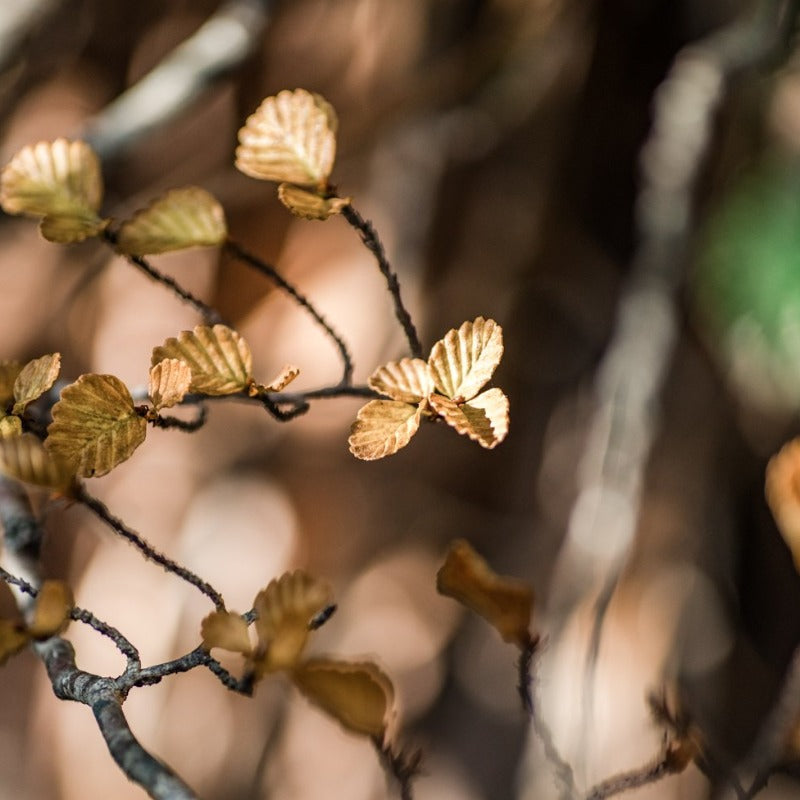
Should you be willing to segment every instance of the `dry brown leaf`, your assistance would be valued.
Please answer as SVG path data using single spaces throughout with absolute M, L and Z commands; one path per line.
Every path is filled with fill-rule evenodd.
M 70 613 L 74 603 L 72 592 L 67 584 L 58 580 L 46 580 L 42 584 L 35 602 L 33 619 L 28 628 L 29 635 L 35 639 L 46 639 L 61 632 L 68 623 Z
M 361 460 L 376 460 L 395 453 L 406 446 L 419 427 L 423 407 L 392 400 L 374 400 L 369 402 L 359 410 L 348 440 L 350 452 Z
M 350 203 L 350 198 L 330 197 L 325 197 L 289 183 L 281 183 L 278 188 L 278 197 L 281 202 L 292 214 L 305 219 L 323 221 L 334 215 L 341 213 L 342 209 Z
M 324 659 L 312 659 L 301 664 L 292 672 L 292 680 L 301 692 L 312 702 L 337 720 L 348 730 L 383 741 L 393 703 L 393 687 L 389 678 L 372 662 L 351 663 Z
M 142 255 L 157 254 L 197 246 L 213 246 L 221 243 L 227 238 L 227 229 L 224 211 L 218 201 L 207 191 L 198 187 L 186 187 L 172 190 L 154 201 L 146 208 L 139 211 L 129 220 L 123 223 L 118 233 L 117 248 L 119 252 L 131 255 Z
M 192 376 L 190 391 L 211 396 L 228 395 L 247 389 L 252 381 L 252 355 L 246 342 L 236 331 L 219 324 L 212 327 L 196 326 L 193 331 L 183 331 L 178 338 L 170 338 L 162 345 L 153 350 L 151 362 L 153 367 L 165 359 L 174 358 L 185 362 L 190 367 Z
M 405 358 L 399 361 L 390 362 L 378 368 L 370 377 L 368 382 L 370 387 L 377 392 L 397 401 L 417 405 L 433 391 L 433 380 L 430 368 L 426 362 L 420 359 Z
M 53 420 L 48 429 L 48 436 L 45 443 L 51 453 L 62 460 L 81 477 L 103 476 L 120 463 L 129 458 L 146 436 L 146 420 L 136 412 L 130 392 L 119 379 L 111 375 L 86 374 L 62 390 L 60 401 L 53 406 Z
M 16 379 L 23 367 L 22 363 L 15 361 L 2 361 L 0 364 L 0 405 L 4 408 L 8 406 L 14 399 L 14 386 Z
M 445 421 L 460 433 L 467 436 L 489 450 L 504 440 L 509 428 L 509 405 L 507 397 L 499 388 L 493 388 L 482 393 L 468 402 L 458 403 L 440 395 L 432 394 L 429 399 L 432 408 L 445 419 Z
M 48 452 L 40 440 L 32 434 L 20 432 L 18 435 L 0 438 L 0 471 L 7 476 L 28 484 L 44 487 L 56 492 L 66 493 L 73 482 L 75 473 L 57 457 Z M 9 419 L 19 419 L 14 417 Z
M 0 439 L 22 435 L 22 427 L 21 420 L 19 417 L 12 415 L 6 415 L 4 416 L 0 416 Z
M 275 378 L 268 385 L 259 385 L 251 387 L 250 393 L 254 395 L 273 392 L 280 392 L 299 376 L 300 372 L 298 367 L 291 365 L 285 365 Z
M 237 613 L 216 611 L 205 617 L 201 624 L 202 644 L 203 648 L 209 651 L 213 648 L 218 648 L 247 655 L 252 651 L 247 622 Z
M 770 459 L 766 468 L 765 485 L 765 496 L 779 530 L 792 554 L 796 569 L 800 572 L 800 438 L 796 438 L 784 445 L 780 451 Z
M 52 387 L 56 380 L 60 371 L 61 361 L 60 353 L 54 353 L 34 360 L 26 364 L 16 377 L 13 389 L 15 403 L 12 414 L 22 414 L 26 406 L 38 398 Z
M 491 377 L 500 361 L 503 351 L 502 329 L 494 320 L 478 317 L 472 322 L 464 322 L 458 330 L 452 329 L 439 341 L 433 346 L 429 360 L 436 389 L 450 399 L 462 402 L 475 396 Z
M 165 408 L 171 408 L 180 402 L 189 390 L 192 379 L 192 373 L 188 364 L 178 359 L 169 358 L 161 361 L 151 368 L 149 378 L 149 385 L 148 394 L 155 409 L 159 411 Z
M 4 619 L 0 619 L 0 667 L 12 656 L 19 652 L 26 646 L 30 639 L 30 637 L 22 622 Z
M 320 96 L 303 89 L 293 91 L 285 90 L 273 97 L 266 98 L 239 131 L 239 146 L 236 151 L 236 168 L 254 178 L 297 184 L 301 186 L 324 188 L 333 167 L 336 149 L 336 118 L 332 107 Z
M 530 639 L 529 629 L 533 606 L 533 593 L 529 586 L 519 579 L 499 575 L 492 570 L 484 559 L 464 540 L 456 540 L 451 545 L 444 564 L 437 573 L 437 588 L 440 593 L 452 597 L 483 617 L 498 630 L 504 640 L 525 647 Z

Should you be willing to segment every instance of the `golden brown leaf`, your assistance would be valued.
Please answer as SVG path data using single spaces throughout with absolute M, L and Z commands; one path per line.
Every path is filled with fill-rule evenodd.
M 461 402 L 475 396 L 493 374 L 502 356 L 503 350 L 502 328 L 493 320 L 479 317 L 472 322 L 464 322 L 458 330 L 451 330 L 433 346 L 429 360 L 436 388 L 448 398 Z
M 0 364 L 0 404 L 4 409 L 14 398 L 14 385 L 17 377 L 23 367 L 22 363 L 15 361 L 2 361 Z
M 4 619 L 0 619 L 0 666 L 2 666 L 9 658 L 22 650 L 30 640 L 30 637 L 22 622 Z
M 452 597 L 483 617 L 498 630 L 504 640 L 524 647 L 530 639 L 529 629 L 533 605 L 533 591 L 521 580 L 496 574 L 482 557 L 464 540 L 457 540 L 452 543 L 444 564 L 437 573 L 437 588 L 440 593 Z
M 253 395 L 272 392 L 280 392 L 288 385 L 298 377 L 300 371 L 298 367 L 291 365 L 285 365 L 275 378 L 268 385 L 259 385 L 251 387 L 250 392 Z
M 129 458 L 146 436 L 146 420 L 136 412 L 130 392 L 119 379 L 111 375 L 86 374 L 62 390 L 60 401 L 53 407 L 53 421 L 48 428 L 48 436 L 45 443 L 51 453 L 62 460 L 81 477 L 103 476 L 120 463 Z
M 181 401 L 188 391 L 191 384 L 192 374 L 190 367 L 184 361 L 169 358 L 161 361 L 151 368 L 150 372 L 148 393 L 154 407 L 158 412 L 162 409 L 172 407 Z
M 15 404 L 13 408 L 13 414 L 21 414 L 27 405 L 38 398 L 52 387 L 60 372 L 61 360 L 60 353 L 54 353 L 34 360 L 25 365 L 16 377 L 13 389 Z
M 274 96 L 265 99 L 239 132 L 239 146 L 236 151 L 236 168 L 253 178 L 293 183 L 301 186 L 324 187 L 332 170 L 336 151 L 335 131 L 336 127 L 335 113 L 330 105 L 320 96 L 302 89 L 293 91 L 285 90 Z
M 800 438 L 796 438 L 784 445 L 782 449 L 769 460 L 766 470 L 765 496 L 779 530 L 792 554 L 796 569 L 800 572 Z
M 0 439 L 0 471 L 7 476 L 28 484 L 44 487 L 56 492 L 66 492 L 72 484 L 75 473 L 57 457 L 48 452 L 37 437 L 29 433 L 22 433 L 18 435 Z
M 121 226 L 118 236 L 117 248 L 121 253 L 133 255 L 157 254 L 197 246 L 212 246 L 222 243 L 228 235 L 224 212 L 218 201 L 207 191 L 198 187 L 186 187 L 172 190 L 154 201 L 146 208 L 139 211 Z
M 493 388 L 482 393 L 468 402 L 459 403 L 437 394 L 432 394 L 429 399 L 432 408 L 445 419 L 445 421 L 460 433 L 467 436 L 488 449 L 492 449 L 504 439 L 509 429 L 509 400 L 499 388 Z
M 292 681 L 308 699 L 339 721 L 345 728 L 353 732 L 375 738 L 382 741 L 385 735 L 393 702 L 393 687 L 389 678 L 372 662 L 351 663 L 324 659 L 313 659 L 300 664 L 292 673 Z
M 70 613 L 74 603 L 72 592 L 66 583 L 56 580 L 47 580 L 42 583 L 35 601 L 33 619 L 28 628 L 29 635 L 35 639 L 46 639 L 61 632 L 68 623 Z
M 281 183 L 278 188 L 278 198 L 291 213 L 305 219 L 323 221 L 334 215 L 341 213 L 342 209 L 350 203 L 350 198 L 330 197 L 324 197 L 317 193 L 311 192 L 289 183 Z
M 210 614 L 204 618 L 201 625 L 202 643 L 203 648 L 209 651 L 213 648 L 219 648 L 248 655 L 252 650 L 247 623 L 241 616 L 235 613 L 217 611 Z
M 19 417 L 12 415 L 0 416 L 0 439 L 22 435 L 22 425 Z
M 348 440 L 350 452 L 361 460 L 376 460 L 395 453 L 400 449 L 406 446 L 419 427 L 422 411 L 422 407 L 392 400 L 374 400 L 369 402 L 359 410 Z
M 153 350 L 151 362 L 153 366 L 168 358 L 173 358 L 186 362 L 190 368 L 192 376 L 190 391 L 212 396 L 232 394 L 247 389 L 252 381 L 252 355 L 246 342 L 236 331 L 219 324 L 212 327 L 196 326 L 193 331 L 183 331 L 178 338 L 170 338 L 162 345 Z
M 370 387 L 377 392 L 397 401 L 417 405 L 433 391 L 433 380 L 430 368 L 426 362 L 420 359 L 405 358 L 399 361 L 390 362 L 378 368 L 370 377 L 368 382 Z

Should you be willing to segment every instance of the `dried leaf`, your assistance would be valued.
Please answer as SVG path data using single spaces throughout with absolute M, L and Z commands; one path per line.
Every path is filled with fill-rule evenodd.
M 16 378 L 13 389 L 14 397 L 16 401 L 12 413 L 17 414 L 22 414 L 26 406 L 38 398 L 52 387 L 60 372 L 61 360 L 60 353 L 54 353 L 34 360 L 25 365 Z
M 62 390 L 60 401 L 53 407 L 53 421 L 48 428 L 48 436 L 45 443 L 50 452 L 61 459 L 81 476 L 88 477 L 104 475 L 131 456 L 146 436 L 146 420 L 136 412 L 130 392 L 119 379 L 111 375 L 86 374 Z
M 0 471 L 7 476 L 26 483 L 47 488 L 57 492 L 66 492 L 72 483 L 75 473 L 57 457 L 48 452 L 40 440 L 32 434 L 20 432 L 18 435 L 0 439 Z M 11 419 L 19 419 L 12 417 L 2 420 Z
M 395 453 L 406 446 L 419 427 L 423 407 L 392 400 L 374 400 L 369 402 L 359 410 L 348 440 L 350 452 L 361 460 L 376 460 Z
M 218 648 L 247 655 L 252 651 L 247 622 L 239 615 L 232 612 L 224 612 L 216 611 L 205 617 L 201 623 L 202 643 L 203 648 L 209 651 L 213 648 Z
M 270 582 L 268 586 L 257 595 L 254 602 L 254 608 L 258 615 L 255 625 L 259 640 L 259 650 L 255 667 L 257 678 L 267 672 L 293 668 L 305 647 L 310 630 L 309 624 L 315 616 L 330 604 L 331 592 L 326 584 L 298 570 Z
M 197 246 L 212 246 L 222 243 L 228 235 L 224 212 L 218 201 L 207 191 L 198 187 L 186 187 L 172 190 L 154 201 L 146 208 L 139 211 L 121 226 L 118 236 L 117 247 L 119 252 L 132 255 L 157 254 Z
M 378 368 L 369 378 L 369 386 L 374 390 L 396 401 L 417 405 L 433 391 L 433 380 L 430 368 L 426 362 L 420 359 L 405 358 L 399 361 L 390 362 Z
M 97 236 L 110 224 L 111 220 L 99 218 L 95 215 L 81 216 L 76 215 L 70 216 L 64 215 L 60 216 L 47 216 L 42 219 L 40 225 L 40 232 L 45 239 L 51 242 L 63 244 L 80 242 L 92 237 Z
M 503 351 L 502 329 L 494 320 L 478 317 L 472 322 L 464 322 L 458 330 L 450 330 L 432 349 L 429 361 L 436 389 L 448 398 L 461 402 L 473 398 L 491 377 L 500 361 Z
M 342 209 L 350 203 L 350 198 L 330 197 L 324 197 L 317 193 L 311 192 L 289 183 L 281 183 L 278 188 L 278 198 L 294 215 L 311 220 L 325 220 L 334 215 L 341 213 Z
M 14 386 L 16 379 L 23 367 L 22 363 L 15 361 L 2 361 L 0 364 L 0 405 L 5 409 L 14 398 Z
M 189 390 L 192 378 L 192 373 L 188 364 L 178 359 L 164 359 L 151 368 L 150 372 L 148 393 L 154 407 L 158 412 L 162 409 L 172 407 L 181 401 Z
M 302 89 L 293 91 L 285 90 L 274 96 L 265 99 L 239 132 L 240 144 L 236 151 L 236 168 L 253 178 L 293 183 L 301 186 L 324 187 L 332 170 L 336 151 L 336 123 L 334 110 L 322 97 Z
M 459 403 L 437 394 L 431 394 L 429 401 L 433 409 L 461 434 L 466 435 L 488 449 L 492 449 L 504 439 L 509 429 L 509 400 L 499 388 L 493 388 L 482 393 L 468 402 Z
M 61 632 L 68 623 L 70 613 L 74 603 L 72 592 L 66 583 L 56 580 L 46 580 L 42 584 L 35 602 L 33 619 L 28 628 L 29 635 L 35 639 L 46 639 Z
M 168 358 L 183 360 L 190 367 L 192 376 L 190 391 L 212 396 L 232 394 L 246 389 L 251 384 L 252 356 L 246 341 L 235 331 L 219 324 L 212 327 L 196 326 L 193 331 L 183 331 L 178 338 L 170 338 L 162 345 L 153 350 L 151 362 L 153 366 Z
M 796 569 L 800 572 L 800 438 L 796 438 L 784 445 L 780 451 L 770 459 L 766 468 L 765 489 L 765 496 L 779 530 L 792 554 Z
M 394 696 L 391 680 L 372 662 L 351 663 L 322 659 L 314 659 L 302 663 L 292 673 L 293 682 L 308 699 L 339 721 L 345 728 L 353 732 L 375 738 L 382 741 L 385 735 Z
M 457 540 L 452 543 L 444 564 L 437 573 L 437 588 L 440 593 L 452 597 L 483 617 L 498 630 L 505 641 L 525 646 L 530 638 L 529 629 L 533 605 L 533 592 L 523 581 L 510 577 L 500 576 L 493 571 L 482 557 L 464 540 Z
M 280 392 L 288 385 L 298 377 L 300 371 L 298 367 L 291 365 L 285 365 L 279 373 L 269 384 L 265 385 L 260 384 L 251 388 L 250 393 L 254 395 L 271 392 Z
M 2 666 L 9 658 L 22 650 L 26 645 L 30 638 L 22 622 L 4 619 L 0 619 L 0 666 Z
M 19 417 L 12 415 L 0 416 L 0 439 L 22 435 L 22 427 L 21 420 Z

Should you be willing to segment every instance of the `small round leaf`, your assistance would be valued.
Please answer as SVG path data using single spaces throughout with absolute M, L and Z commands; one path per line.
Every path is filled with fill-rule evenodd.
M 72 483 L 75 473 L 57 457 L 51 454 L 37 437 L 29 433 L 20 433 L 7 437 L 0 438 L 0 472 L 22 482 L 50 489 L 56 492 L 66 492 Z M 1 422 L 10 419 L 19 419 L 16 417 L 5 417 Z
M 306 219 L 323 221 L 334 215 L 341 213 L 342 209 L 350 203 L 350 198 L 330 197 L 324 197 L 316 193 L 311 192 L 289 183 L 281 183 L 278 188 L 278 197 L 282 204 L 294 215 Z
M 25 365 L 15 380 L 13 390 L 15 402 L 13 409 L 13 414 L 21 414 L 27 405 L 38 398 L 52 387 L 60 372 L 61 360 L 60 353 L 53 353 L 34 360 Z
M 370 377 L 368 383 L 372 389 L 394 400 L 405 403 L 418 404 L 433 391 L 433 381 L 431 371 L 427 363 L 420 359 L 405 358 L 399 361 L 390 362 L 378 368 Z
M 190 367 L 186 362 L 176 359 L 169 358 L 161 361 L 151 368 L 149 379 L 149 396 L 156 410 L 172 407 L 181 401 L 188 391 L 191 384 L 192 374 Z
M 204 618 L 201 625 L 202 641 L 203 648 L 209 651 L 213 648 L 220 648 L 228 651 L 241 653 L 246 655 L 250 654 L 252 648 L 246 621 L 237 613 L 216 611 L 210 614 Z
M 350 452 L 356 457 L 363 460 L 376 460 L 395 453 L 406 446 L 419 427 L 423 407 L 392 400 L 374 400 L 369 402 L 359 410 L 348 440 Z
M 429 399 L 432 408 L 445 419 L 447 423 L 459 432 L 488 449 L 492 449 L 504 439 L 509 430 L 509 402 L 504 393 L 498 388 L 493 388 L 482 393 L 468 402 L 459 403 L 437 394 L 432 394 Z

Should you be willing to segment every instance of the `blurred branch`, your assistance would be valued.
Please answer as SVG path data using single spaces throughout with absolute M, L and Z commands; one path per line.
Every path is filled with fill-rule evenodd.
M 37 26 L 47 17 L 53 14 L 63 4 L 63 0 L 4 0 L 0 10 L 0 73 L 9 68 L 19 57 L 28 39 Z

